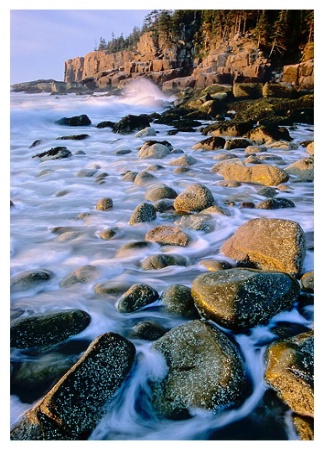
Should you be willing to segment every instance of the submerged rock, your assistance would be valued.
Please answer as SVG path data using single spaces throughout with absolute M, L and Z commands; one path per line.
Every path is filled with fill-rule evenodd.
M 54 147 L 47 151 L 35 155 L 31 158 L 37 158 L 41 160 L 42 161 L 51 160 L 62 159 L 67 158 L 72 156 L 72 153 L 65 147 Z
M 53 272 L 46 269 L 36 269 L 32 270 L 27 270 L 17 274 L 11 278 L 10 283 L 10 292 L 14 292 L 31 288 L 36 285 L 46 282 L 52 279 L 54 275 Z
M 145 270 L 156 270 L 164 268 L 170 266 L 188 266 L 189 264 L 188 259 L 182 255 L 168 254 L 154 254 L 156 255 L 151 255 L 145 258 L 141 263 L 141 267 Z
M 56 124 L 68 126 L 87 126 L 91 125 L 91 121 L 87 115 L 83 114 L 84 115 L 69 117 L 70 118 L 64 117 L 54 122 L 56 123 Z
M 88 283 L 97 279 L 99 275 L 99 271 L 98 270 L 95 266 L 90 265 L 86 265 L 77 269 L 66 276 L 62 279 L 60 283 L 60 287 L 66 288 L 79 283 L 84 284 Z
M 136 350 L 132 343 L 120 335 L 113 333 L 106 333 L 94 340 L 85 353 L 73 367 L 61 378 L 43 399 L 25 414 L 20 421 L 11 431 L 10 436 L 11 440 L 83 440 L 87 439 L 103 415 L 107 404 L 119 390 L 132 368 L 134 363 Z
M 257 218 L 246 222 L 239 227 L 232 237 L 226 240 L 221 247 L 221 251 L 224 255 L 237 261 L 248 261 L 255 264 L 259 268 L 266 270 L 276 270 L 296 275 L 300 273 L 306 252 L 306 244 L 305 233 L 298 223 L 290 220 L 280 219 Z
M 162 245 L 172 245 L 187 246 L 191 238 L 179 228 L 171 226 L 165 225 L 161 225 L 157 226 L 146 233 L 145 240 L 158 243 Z
M 162 325 L 157 322 L 153 321 L 144 321 L 135 325 L 131 330 L 131 337 L 136 338 L 152 341 L 156 340 L 163 336 L 168 330 L 169 329 L 164 328 Z
M 223 138 L 219 136 L 212 136 L 199 142 L 193 146 L 192 145 L 192 149 L 197 150 L 201 149 L 206 151 L 209 150 L 216 150 L 223 149 L 226 141 L 225 138 Z
M 240 268 L 235 268 L 214 272 L 210 272 L 200 275 L 193 280 L 191 292 L 198 311 L 205 317 L 214 321 L 224 327 L 236 330 L 253 327 L 268 322 L 271 317 L 284 310 L 289 310 L 297 299 L 300 289 L 298 282 L 288 274 L 280 272 L 271 272 Z
M 238 348 L 223 332 L 207 323 L 199 320 L 194 320 L 172 329 L 154 343 L 153 348 L 161 353 L 165 358 L 168 370 L 162 380 L 152 381 L 152 400 L 154 408 L 161 414 L 169 419 L 185 419 L 195 415 L 195 408 L 218 412 L 238 407 L 249 394 L 248 383 L 243 358 Z
M 54 313 L 40 314 L 28 317 L 18 318 L 11 323 L 10 330 L 10 343 L 12 347 L 21 348 L 41 347 L 53 345 L 62 342 L 68 338 L 81 332 L 89 325 L 91 319 L 88 313 L 81 310 L 73 309 Z
M 157 201 L 163 199 L 174 199 L 178 196 L 177 195 L 176 191 L 172 188 L 164 184 L 154 185 L 150 187 L 145 194 L 145 199 L 151 201 Z
M 124 134 L 128 134 L 133 132 L 134 131 L 141 130 L 146 128 L 150 126 L 149 116 L 145 114 L 141 114 L 137 116 L 135 115 L 129 114 L 121 119 L 119 122 L 114 124 L 111 130 L 115 133 Z

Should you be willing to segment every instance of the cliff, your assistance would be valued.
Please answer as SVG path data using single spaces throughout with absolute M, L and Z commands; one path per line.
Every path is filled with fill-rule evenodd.
M 91 89 L 108 90 L 114 88 L 120 89 L 129 81 L 134 78 L 144 76 L 151 79 L 164 90 L 177 90 L 189 87 L 202 89 L 213 83 L 232 84 L 236 81 L 255 82 L 264 83 L 273 79 L 276 72 L 277 80 L 291 83 L 298 89 L 314 89 L 314 54 L 313 43 L 306 45 L 300 63 L 283 67 L 279 73 L 265 54 L 259 49 L 258 42 L 249 35 L 242 36 L 238 35 L 227 41 L 209 42 L 204 44 L 209 49 L 201 57 L 195 57 L 195 42 L 180 40 L 171 45 L 162 38 L 155 40 L 152 32 L 146 32 L 141 35 L 135 51 L 126 50 L 110 54 L 106 51 L 93 51 L 82 57 L 76 57 L 65 62 L 64 83 L 81 83 Z

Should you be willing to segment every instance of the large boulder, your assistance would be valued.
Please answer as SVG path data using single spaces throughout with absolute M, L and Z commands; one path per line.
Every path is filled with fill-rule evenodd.
M 10 328 L 10 346 L 17 348 L 29 348 L 46 347 L 60 343 L 72 336 L 77 334 L 84 330 L 89 324 L 91 319 L 88 313 L 81 310 L 73 309 L 71 310 L 61 311 L 53 313 L 43 314 L 39 314 L 28 317 L 19 318 L 12 321 Z
M 289 174 L 293 180 L 294 176 L 299 181 L 313 182 L 314 180 L 314 158 L 312 157 L 307 157 L 293 163 L 286 167 L 285 168 L 285 172 Z
M 183 191 L 177 196 L 174 202 L 174 207 L 177 211 L 186 212 L 199 212 L 213 205 L 214 201 L 213 195 L 209 189 L 205 186 L 201 184 L 198 183 L 190 185 Z
M 191 294 L 191 290 L 188 286 L 180 284 L 174 284 L 169 286 L 162 292 L 161 296 L 161 300 L 163 305 L 166 309 L 168 311 L 175 314 L 181 315 L 188 318 L 194 318 L 199 317 L 198 313 L 195 306 L 193 298 Z
M 191 291 L 196 307 L 203 316 L 216 322 L 224 327 L 236 330 L 253 327 L 257 325 L 266 323 L 271 317 L 284 310 L 290 309 L 297 298 L 300 291 L 299 285 L 296 279 L 285 273 L 272 271 L 263 271 L 240 268 L 234 268 L 215 272 L 203 273 L 193 280 Z
M 287 339 L 280 340 L 273 343 L 269 346 L 265 355 L 265 361 L 266 365 L 265 376 L 266 381 L 277 393 L 282 400 L 295 412 L 303 416 L 310 417 L 314 417 L 314 332 L 312 330 Z
M 163 379 L 152 382 L 153 405 L 158 412 L 169 419 L 185 419 L 195 414 L 195 408 L 218 412 L 238 407 L 244 400 L 249 393 L 243 358 L 238 348 L 223 332 L 204 321 L 194 320 L 172 329 L 154 343 L 152 348 L 164 355 L 167 366 L 167 371 Z
M 54 275 L 53 272 L 46 269 L 36 269 L 32 270 L 27 270 L 19 273 L 12 277 L 10 281 L 10 289 L 12 293 L 21 290 L 25 290 L 48 281 L 52 279 Z
M 112 130 L 113 132 L 121 134 L 128 134 L 134 132 L 132 131 L 136 131 L 144 129 L 150 126 L 149 118 L 146 114 L 142 114 L 138 115 L 139 116 L 129 114 L 121 119 L 119 122 L 113 125 Z
M 237 261 L 248 261 L 254 264 L 259 268 L 265 270 L 275 270 L 289 273 L 293 275 L 298 275 L 301 270 L 306 251 L 306 240 L 304 231 L 298 223 L 290 220 L 280 219 L 257 218 L 246 222 L 239 227 L 232 237 L 226 240 L 221 247 L 221 251 L 224 255 Z
M 159 295 L 157 291 L 149 285 L 145 284 L 133 284 L 122 296 L 118 302 L 117 307 L 120 312 L 127 313 L 133 312 L 144 307 L 154 302 L 159 299 Z
M 223 164 L 219 166 L 218 173 L 223 176 L 225 180 L 234 180 L 240 182 L 253 183 L 260 184 L 268 186 L 276 186 L 289 180 L 289 175 L 283 170 L 275 166 L 264 164 L 260 164 L 253 166 L 245 166 L 229 160 L 228 164 Z
M 81 114 L 83 115 L 68 117 L 64 117 L 54 122 L 57 124 L 67 126 L 87 126 L 91 125 L 91 121 L 87 115 L 85 114 Z
M 132 343 L 120 335 L 113 333 L 106 333 L 95 339 L 81 358 L 55 385 L 44 398 L 25 414 L 17 425 L 12 430 L 10 436 L 11 440 L 83 440 L 87 439 L 100 420 L 105 411 L 107 404 L 117 392 L 124 382 L 133 367 L 136 350 Z
M 165 141 L 157 141 L 151 140 L 145 142 L 140 149 L 138 153 L 138 157 L 141 159 L 151 158 L 155 158 L 160 159 L 165 157 L 168 156 L 173 148 L 171 144 L 169 142 Z

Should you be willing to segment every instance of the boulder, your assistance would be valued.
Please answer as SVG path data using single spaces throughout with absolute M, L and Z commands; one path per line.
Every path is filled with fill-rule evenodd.
M 292 178 L 296 177 L 299 181 L 313 182 L 314 180 L 314 158 L 312 157 L 307 157 L 293 163 L 285 168 L 285 172 L 289 174 Z
M 55 385 L 42 400 L 25 413 L 18 424 L 11 431 L 10 440 L 86 440 L 97 425 L 106 410 L 107 404 L 117 393 L 131 371 L 134 363 L 136 350 L 133 344 L 123 337 L 115 333 L 106 333 L 95 339 L 84 354 L 77 362 Z
M 82 266 L 70 273 L 62 279 L 60 283 L 60 287 L 67 288 L 76 284 L 86 284 L 95 280 L 99 277 L 99 270 L 95 266 L 91 265 Z
M 145 284 L 134 284 L 128 289 L 118 301 L 117 308 L 120 312 L 124 313 L 128 313 L 133 312 L 144 307 L 154 302 L 159 299 L 159 295 L 157 291 L 149 285 Z
M 110 198 L 105 197 L 105 198 L 100 199 L 96 204 L 96 209 L 99 210 L 107 210 L 112 208 L 113 206 L 113 200 Z
M 114 133 L 123 134 L 127 134 L 131 133 L 135 131 L 144 129 L 150 126 L 149 118 L 146 114 L 142 114 L 138 115 L 139 116 L 129 114 L 121 119 L 121 120 L 113 125 L 112 130 Z
M 201 130 L 204 135 L 208 135 L 210 134 L 214 136 L 226 136 L 239 137 L 244 135 L 253 128 L 254 122 L 252 121 L 245 121 L 230 120 L 226 121 L 216 122 L 213 124 L 209 125 Z
M 146 191 L 145 195 L 145 199 L 151 201 L 157 201 L 163 199 L 174 199 L 178 196 L 177 195 L 176 191 L 172 188 L 164 184 L 160 184 L 158 185 L 152 186 Z
M 287 128 L 283 127 L 279 127 L 278 125 L 259 125 L 251 130 L 247 133 L 247 137 L 259 145 L 272 143 L 272 142 L 281 140 L 285 141 L 290 142 L 292 139 Z
M 202 231 L 206 233 L 213 231 L 215 228 L 215 223 L 213 217 L 209 214 L 205 214 L 199 213 L 201 214 L 186 215 L 180 216 L 182 217 L 173 223 L 178 226 L 182 229 L 183 228 L 194 229 L 192 230 Z M 220 213 L 220 211 L 217 212 Z
M 33 270 L 27 270 L 19 273 L 11 278 L 10 283 L 10 290 L 12 293 L 17 291 L 31 288 L 38 284 L 46 282 L 52 279 L 54 275 L 53 272 L 46 269 L 35 269 Z
M 249 394 L 248 381 L 246 376 L 243 358 L 238 348 L 223 332 L 206 322 L 194 320 L 172 329 L 159 339 L 153 343 L 152 348 L 164 356 L 167 366 L 167 371 L 162 380 L 151 381 L 153 407 L 161 414 L 169 419 L 185 419 L 195 415 L 195 409 L 212 411 L 218 413 L 225 410 L 237 408 Z
M 170 254 L 155 254 L 147 257 L 141 261 L 141 268 L 145 270 L 157 270 L 162 269 L 169 266 L 188 266 L 189 264 L 188 259 L 182 255 Z
M 187 246 L 190 240 L 189 236 L 185 233 L 179 228 L 171 226 L 165 225 L 161 225 L 154 228 L 147 232 L 145 236 L 145 240 L 158 243 L 161 245 L 172 245 Z
M 295 207 L 295 206 L 294 202 L 288 199 L 279 197 L 277 198 L 273 198 L 264 200 L 256 205 L 256 208 L 261 209 L 275 209 L 288 208 Z
M 302 268 L 303 262 L 306 252 L 306 243 L 305 234 L 302 228 L 297 222 L 283 219 L 265 218 L 257 218 L 248 221 L 241 225 L 233 235 L 223 243 L 220 250 L 224 255 L 237 261 L 248 261 L 263 270 L 276 270 L 282 272 L 286 272 L 294 275 L 298 275 Z
M 213 205 L 214 201 L 214 198 L 210 190 L 205 186 L 201 184 L 198 183 L 190 185 L 183 191 L 177 196 L 174 202 L 174 207 L 177 211 L 186 212 L 199 212 Z
M 156 134 L 156 133 L 155 129 L 154 129 L 149 126 L 149 127 L 144 128 L 137 132 L 135 136 L 135 138 L 140 138 L 150 136 L 155 136 Z
M 72 153 L 65 147 L 54 147 L 47 151 L 34 155 L 32 158 L 37 158 L 41 160 L 42 161 L 52 160 L 68 158 L 72 156 Z
M 295 412 L 303 416 L 310 417 L 314 417 L 314 332 L 311 330 L 287 339 L 279 340 L 271 344 L 267 349 L 265 356 L 265 380 L 277 393 L 282 400 Z
M 27 348 L 44 347 L 57 344 L 64 341 L 68 338 L 81 332 L 89 325 L 91 319 L 88 313 L 82 310 L 72 309 L 53 313 L 43 314 L 39 314 L 28 317 L 19 318 L 12 321 L 10 328 L 10 346 L 17 348 Z
M 155 158 L 160 159 L 165 157 L 168 156 L 173 148 L 171 144 L 169 142 L 165 141 L 154 141 L 150 140 L 150 141 L 145 142 L 138 152 L 138 156 L 140 159 L 151 158 Z
M 247 147 L 252 145 L 252 141 L 244 138 L 236 138 L 232 139 L 229 139 L 225 141 L 224 148 L 225 150 L 229 150 L 243 148 L 247 148 Z
M 264 271 L 240 268 L 234 268 L 214 272 L 210 272 L 200 275 L 193 280 L 191 292 L 196 306 L 203 317 L 210 319 L 224 327 L 236 330 L 249 328 L 266 323 L 279 312 L 290 309 L 297 299 L 300 289 L 298 282 L 292 277 L 286 273 L 273 271 Z
M 83 114 L 84 115 L 75 116 L 67 118 L 68 117 L 64 117 L 54 122 L 57 124 L 67 126 L 87 126 L 91 125 L 91 121 L 87 115 Z
M 149 203 L 142 203 L 137 206 L 133 212 L 129 221 L 130 226 L 131 225 L 135 225 L 136 223 L 149 222 L 150 222 L 156 219 L 156 211 L 153 205 Z
M 173 166 L 178 166 L 187 167 L 192 165 L 196 163 L 197 161 L 195 158 L 189 155 L 184 155 L 180 157 L 173 160 L 168 163 Z
M 141 186 L 146 186 L 156 182 L 158 180 L 157 179 L 154 175 L 149 172 L 145 170 L 144 170 L 134 175 L 133 182 L 138 185 Z
M 217 173 L 224 177 L 225 180 L 232 180 L 240 182 L 261 184 L 267 186 L 276 186 L 289 180 L 289 174 L 276 166 L 265 164 L 260 164 L 253 166 L 245 166 L 242 164 L 230 160 L 218 167 Z M 213 166 L 212 171 L 216 171 L 217 167 Z
M 144 251 L 154 245 L 149 242 L 145 241 L 136 241 L 134 242 L 129 242 L 124 244 L 117 250 L 116 255 L 119 258 L 129 258 L 134 255 L 138 254 L 139 251 L 144 250 Z
M 192 146 L 192 149 L 196 150 L 200 149 L 205 150 L 216 150 L 223 149 L 226 141 L 225 138 L 223 138 L 219 136 L 212 136 L 210 137 L 205 139 Z
M 169 329 L 164 328 L 162 325 L 157 322 L 153 321 L 142 321 L 144 322 L 140 322 L 134 326 L 131 330 L 131 337 L 141 339 L 152 341 L 154 341 L 158 339 L 164 335 L 168 330 Z
M 199 316 L 196 308 L 194 302 L 193 298 L 191 294 L 191 290 L 188 286 L 180 284 L 175 284 L 168 287 L 162 292 L 161 297 L 161 301 L 166 310 L 172 313 L 180 315 L 187 318 L 198 318 Z

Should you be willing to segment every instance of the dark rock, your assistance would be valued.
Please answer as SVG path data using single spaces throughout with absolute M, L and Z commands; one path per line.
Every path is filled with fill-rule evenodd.
M 84 115 L 69 117 L 71 118 L 64 117 L 54 122 L 56 123 L 56 124 L 68 126 L 87 126 L 91 125 L 91 121 L 87 115 L 83 114 Z
M 260 125 L 251 130 L 247 133 L 247 137 L 253 141 L 259 144 L 267 143 L 267 142 L 284 140 L 287 141 L 292 141 L 292 139 L 287 128 L 274 125 L 270 126 Z
M 142 339 L 150 341 L 154 341 L 158 339 L 164 335 L 168 330 L 161 325 L 157 322 L 151 321 L 143 321 L 134 326 L 131 330 L 131 337 L 136 338 Z
M 67 158 L 73 155 L 72 154 L 66 147 L 54 147 L 49 150 L 33 156 L 32 158 L 38 158 L 42 161 L 49 160 L 53 160 Z
M 15 292 L 21 290 L 28 289 L 40 283 L 46 282 L 52 279 L 54 275 L 51 271 L 44 269 L 38 269 L 33 270 L 29 270 L 19 273 L 11 278 L 10 283 L 10 288 L 11 292 Z
M 253 327 L 257 325 L 267 323 L 273 316 L 282 311 L 291 309 L 293 303 L 297 300 L 300 290 L 298 282 L 288 274 L 281 272 L 260 271 L 251 269 L 236 268 L 215 272 L 211 272 L 200 275 L 193 280 L 191 292 L 196 306 L 202 316 L 212 320 L 224 327 L 237 330 Z
M 116 123 L 111 121 L 103 121 L 99 123 L 95 126 L 98 128 L 108 128 L 106 127 L 113 128 L 116 124 Z
M 272 198 L 277 195 L 277 192 L 275 188 L 266 186 L 268 187 L 266 187 L 261 188 L 258 192 L 258 195 L 264 196 L 265 197 Z
M 42 347 L 56 344 L 62 342 L 68 338 L 81 332 L 89 325 L 91 319 L 88 313 L 84 311 L 74 309 L 53 313 L 36 315 L 17 319 L 11 323 L 10 332 L 10 342 L 12 347 L 21 348 Z
M 216 150 L 223 149 L 226 141 L 225 139 L 219 136 L 212 136 L 199 142 L 193 146 L 192 145 L 192 149 L 197 150 L 197 149 L 208 150 Z
M 209 125 L 201 130 L 202 134 L 206 135 L 210 134 L 216 136 L 228 136 L 239 137 L 244 135 L 250 131 L 253 126 L 255 122 L 250 120 L 246 121 L 247 122 L 240 121 L 236 120 L 230 120 L 223 122 L 216 122 L 213 124 Z
M 77 141 L 86 139 L 90 136 L 87 134 L 81 134 L 77 135 L 73 135 L 63 136 L 56 139 L 58 140 L 77 140 Z
M 117 306 L 118 310 L 123 313 L 128 313 L 133 312 L 146 306 L 154 302 L 159 299 L 159 295 L 157 291 L 149 285 L 143 284 L 134 284 L 127 290 L 119 300 Z
M 149 118 L 146 114 L 142 114 L 138 115 L 139 116 L 129 114 L 121 119 L 119 122 L 113 125 L 112 130 L 115 133 L 123 134 L 127 134 L 131 133 L 136 130 L 137 131 L 146 128 L 150 126 Z
M 243 138 L 233 138 L 235 139 L 230 139 L 225 141 L 224 148 L 226 150 L 230 150 L 242 148 L 246 149 L 248 147 L 252 145 L 252 143 L 250 140 Z
M 86 352 L 79 360 L 59 381 L 40 402 L 24 414 L 20 422 L 15 426 L 10 435 L 11 440 L 83 440 L 87 439 L 103 415 L 107 404 L 118 391 L 125 381 L 134 364 L 136 350 L 132 343 L 120 335 L 113 333 L 107 333 L 94 340 Z
M 33 148 L 41 144 L 42 142 L 42 140 L 35 140 L 29 147 L 29 148 Z
M 303 290 L 307 292 L 314 292 L 314 271 L 310 271 L 305 273 L 304 273 L 302 277 L 301 278 L 301 285 Z
M 273 209 L 290 208 L 295 207 L 295 206 L 294 202 L 288 199 L 284 198 L 280 198 L 278 197 L 279 198 L 274 198 L 265 200 L 261 202 L 256 205 L 256 208 L 261 209 Z
M 185 285 L 179 284 L 175 284 L 170 286 L 163 291 L 161 295 L 161 300 L 165 308 L 170 312 L 180 315 L 184 317 L 193 319 L 200 317 L 195 306 L 194 301 L 191 294 L 191 289 Z
M 196 408 L 212 411 L 216 413 L 238 407 L 249 393 L 248 383 L 245 371 L 243 358 L 235 344 L 221 331 L 207 323 L 199 320 L 194 320 L 172 329 L 154 343 L 153 348 L 161 353 L 165 358 L 168 370 L 163 379 L 152 382 L 153 405 L 158 412 L 169 419 L 186 419 L 193 415 Z

